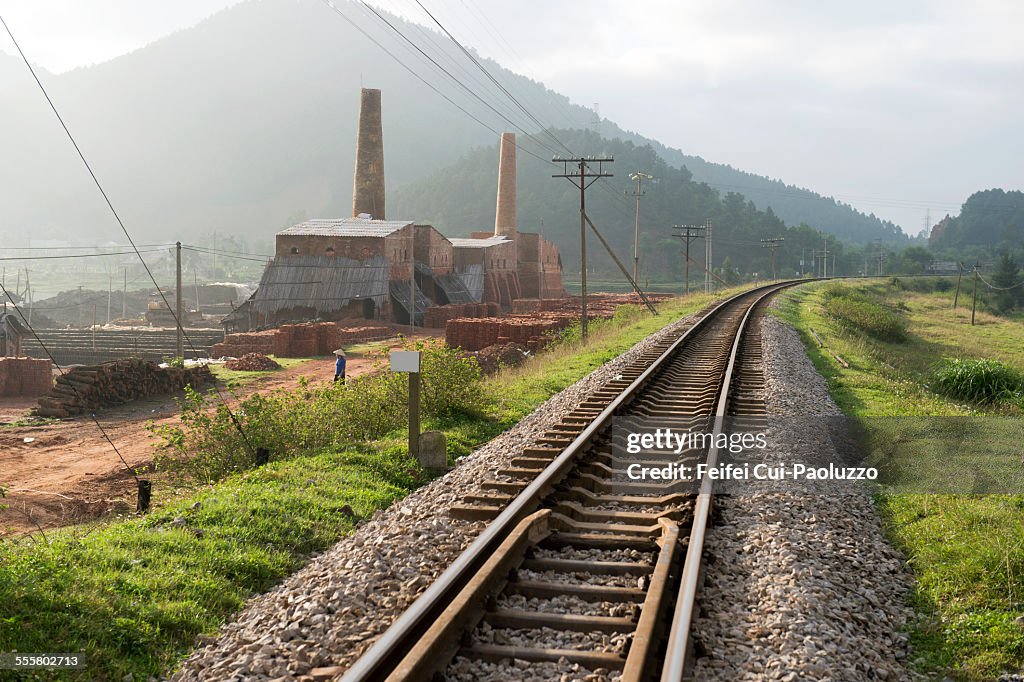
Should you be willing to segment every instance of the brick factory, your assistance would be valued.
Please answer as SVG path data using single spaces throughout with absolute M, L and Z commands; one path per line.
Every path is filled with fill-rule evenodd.
M 357 141 L 352 218 L 308 220 L 277 233 L 274 260 L 267 265 L 255 295 L 225 320 L 226 329 L 241 331 L 293 321 L 315 319 L 344 322 L 362 320 L 438 326 L 453 318 L 484 317 L 511 310 L 519 299 L 551 299 L 564 297 L 559 248 L 539 234 L 518 232 L 516 220 L 516 151 L 514 134 L 505 133 L 501 136 L 496 215 L 494 231 L 474 232 L 470 238 L 447 238 L 432 226 L 407 220 L 386 219 L 380 90 L 362 89 Z

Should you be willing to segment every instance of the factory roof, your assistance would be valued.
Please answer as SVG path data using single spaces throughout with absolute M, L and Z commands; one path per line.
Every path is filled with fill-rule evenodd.
M 313 219 L 290 227 L 278 233 L 282 235 L 342 236 L 355 237 L 386 237 L 410 225 L 413 221 L 391 220 L 375 220 L 363 218 L 342 218 L 340 219 Z
M 485 248 L 511 242 L 503 235 L 498 235 L 482 239 L 464 238 L 449 238 L 449 240 L 455 248 Z
M 322 256 L 277 256 L 264 270 L 259 287 L 252 298 L 253 309 L 258 313 L 271 314 L 284 309 L 306 307 L 315 309 L 318 314 L 342 309 L 354 299 L 373 298 L 380 307 L 385 303 L 388 293 L 388 263 L 381 257 L 364 260 Z

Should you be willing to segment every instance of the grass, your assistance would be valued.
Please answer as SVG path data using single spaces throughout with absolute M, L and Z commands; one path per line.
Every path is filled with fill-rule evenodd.
M 214 633 L 250 596 L 266 590 L 304 564 L 312 552 L 321 551 L 352 531 L 355 522 L 401 498 L 425 480 L 419 467 L 406 455 L 404 430 L 371 441 L 333 451 L 310 452 L 230 476 L 218 484 L 155 492 L 158 506 L 149 516 L 49 532 L 45 542 L 41 537 L 0 543 L 0 652 L 83 651 L 89 662 L 86 671 L 58 674 L 68 679 L 119 680 L 130 672 L 137 679 L 166 675 L 193 646 L 197 635 Z M 542 402 L 661 327 L 713 300 L 702 294 L 663 302 L 658 318 L 636 309 L 622 309 L 613 320 L 593 323 L 587 347 L 569 339 L 517 369 L 508 369 L 484 381 L 485 405 L 479 414 L 456 414 L 426 421 L 424 428 L 441 428 L 447 435 L 450 460 L 466 454 L 515 423 Z
M 1019 318 L 1000 318 L 979 311 L 973 328 L 961 294 L 959 311 L 952 311 L 953 291 L 896 289 L 889 281 L 852 285 L 856 292 L 898 310 L 908 329 L 902 342 L 877 339 L 834 318 L 825 309 L 826 287 L 811 285 L 788 293 L 783 300 L 777 314 L 799 331 L 812 361 L 826 379 L 833 398 L 846 414 L 858 418 L 878 442 L 887 442 L 891 463 L 910 471 L 921 489 L 960 490 L 986 478 L 990 484 L 1022 490 L 1021 408 L 1010 401 L 989 403 L 953 398 L 935 391 L 934 370 L 949 357 L 963 361 L 996 360 L 1017 371 L 1024 367 L 1024 325 Z M 890 491 L 875 496 L 889 538 L 904 551 L 918 584 L 911 599 L 920 616 L 910 630 L 914 664 L 919 670 L 969 680 L 991 679 L 1003 672 L 1024 668 L 1024 628 L 1017 621 L 1024 613 L 1024 494 L 897 494 Z M 810 327 L 851 366 L 844 369 L 812 339 Z M 886 416 L 912 417 L 898 420 L 878 418 Z
M 417 471 L 393 442 L 362 449 L 319 453 L 241 474 L 211 489 L 194 491 L 188 498 L 163 506 L 146 518 L 50 533 L 48 542 L 8 542 L 0 548 L 0 650 L 27 652 L 63 651 L 85 653 L 89 667 L 80 673 L 66 673 L 70 679 L 119 680 L 130 672 L 139 680 L 168 669 L 179 653 L 191 647 L 197 634 L 213 631 L 250 596 L 264 590 L 301 566 L 312 552 L 323 550 L 352 530 L 355 519 L 340 511 L 347 504 L 359 519 L 407 494 L 418 482 Z

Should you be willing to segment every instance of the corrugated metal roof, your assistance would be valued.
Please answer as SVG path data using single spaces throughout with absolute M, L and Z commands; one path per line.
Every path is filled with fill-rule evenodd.
M 473 295 L 466 286 L 461 276 L 455 273 L 435 277 L 435 281 L 444 291 L 449 303 L 454 304 L 464 304 L 468 303 L 479 302 L 479 299 L 474 299 Z
M 259 287 L 253 297 L 254 312 L 270 314 L 280 310 L 307 306 L 321 312 L 332 312 L 345 307 L 354 299 L 372 298 L 379 307 L 387 301 L 389 268 L 385 259 L 381 257 L 365 260 L 323 256 L 277 256 L 264 270 Z
M 454 248 L 484 248 L 498 245 L 510 242 L 504 235 L 496 235 L 484 239 L 462 238 L 448 238 Z
M 278 233 L 282 235 L 295 235 L 365 237 L 386 237 L 403 228 L 412 224 L 412 221 L 380 220 L 374 220 L 359 218 L 344 218 L 340 219 L 313 219 L 290 227 Z
M 484 290 L 484 276 L 482 264 L 473 264 L 458 268 L 456 274 L 468 291 L 474 302 L 478 303 L 482 301 Z
M 408 314 L 409 306 L 409 292 L 404 290 L 409 288 L 410 284 L 408 280 L 394 280 L 389 283 L 389 292 L 395 303 Z M 415 308 L 416 324 L 423 325 L 426 309 L 432 306 L 432 303 L 421 290 L 418 284 L 414 282 Z

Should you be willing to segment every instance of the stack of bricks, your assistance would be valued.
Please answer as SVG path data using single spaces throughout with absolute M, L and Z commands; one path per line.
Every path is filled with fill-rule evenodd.
M 479 318 L 496 317 L 500 312 L 500 307 L 497 302 L 485 303 L 451 304 L 440 306 L 434 306 L 427 309 L 425 316 L 425 326 L 429 328 L 445 328 L 448 320 L 463 318 Z
M 47 394 L 53 386 L 52 369 L 52 362 L 48 359 L 40 359 L 25 357 L 5 357 L 0 359 L 0 396 L 23 396 L 36 397 Z
M 278 334 L 277 329 L 258 332 L 236 333 L 226 335 L 224 342 L 212 345 L 210 353 L 211 357 L 218 357 L 227 356 L 240 357 L 249 353 L 259 353 L 265 355 L 276 355 L 278 350 L 276 343 Z
M 262 332 L 227 334 L 224 341 L 211 347 L 211 357 L 239 357 L 253 352 L 280 357 L 308 357 L 328 355 L 341 346 L 389 338 L 395 334 L 393 328 L 389 325 L 360 321 L 349 323 L 337 323 L 333 322 L 290 324 Z
M 514 343 L 533 351 L 540 350 L 548 341 L 552 332 L 565 328 L 574 320 L 571 316 L 552 316 L 548 317 L 530 316 L 521 316 L 496 319 L 463 319 L 449 320 L 446 326 L 446 342 L 449 346 L 461 348 L 468 351 L 475 351 L 495 344 Z

